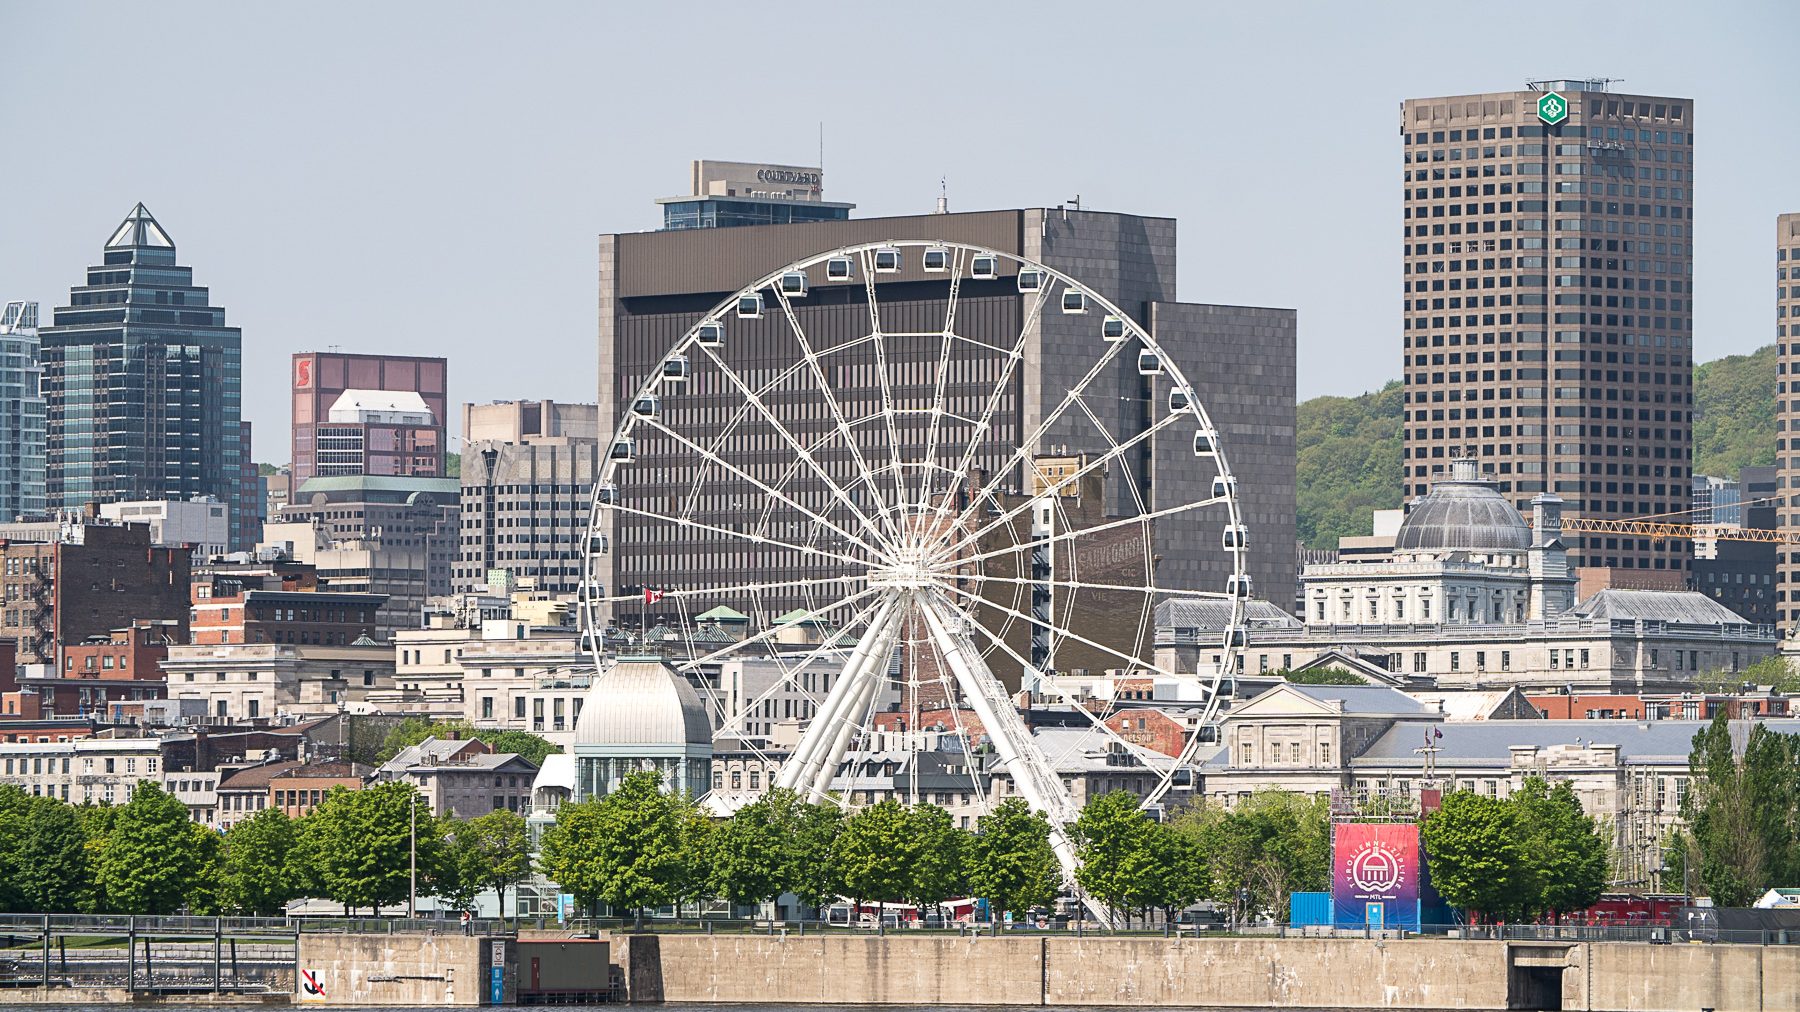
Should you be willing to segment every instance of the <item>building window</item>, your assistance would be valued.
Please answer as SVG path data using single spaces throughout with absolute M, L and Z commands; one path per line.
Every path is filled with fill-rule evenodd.
M 1415 652 L 1413 656 L 1413 669 L 1415 673 L 1425 673 L 1427 669 L 1427 654 L 1424 652 Z
M 1302 760 L 1302 745 L 1298 742 L 1292 742 L 1290 749 L 1290 761 L 1298 765 Z
M 1320 758 L 1320 764 L 1328 767 L 1331 763 L 1332 747 L 1329 742 L 1320 742 L 1318 747 Z
M 1456 651 L 1452 651 L 1449 655 L 1449 667 L 1451 671 L 1456 671 L 1460 670 L 1460 653 Z
M 1500 656 L 1501 670 L 1506 671 L 1510 671 L 1510 651 L 1501 651 Z

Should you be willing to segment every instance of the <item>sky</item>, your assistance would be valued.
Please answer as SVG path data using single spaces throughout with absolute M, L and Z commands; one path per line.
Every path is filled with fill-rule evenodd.
M 857 217 L 930 212 L 944 180 L 952 210 L 1053 206 L 1079 195 L 1084 207 L 1178 218 L 1180 298 L 1299 310 L 1299 397 L 1369 390 L 1399 375 L 1400 151 L 1397 108 L 1403 98 L 1515 89 L 1532 79 L 1612 77 L 1625 92 L 1693 98 L 1696 141 L 1696 356 L 1702 360 L 1752 350 L 1773 337 L 1773 217 L 1800 208 L 1800 133 L 1791 122 L 1800 4 L 1546 3 L 1507 7 L 1472 3 L 550 3 L 103 3 L 0 0 L 0 204 L 0 298 L 61 305 L 121 218 L 143 200 L 244 337 L 244 414 L 254 422 L 257 460 L 286 461 L 288 356 L 318 349 L 448 356 L 452 403 L 521 398 L 593 401 L 596 388 L 595 235 L 657 227 L 655 198 L 683 193 L 691 158 L 813 164 L 823 123 L 826 198 L 856 202 Z

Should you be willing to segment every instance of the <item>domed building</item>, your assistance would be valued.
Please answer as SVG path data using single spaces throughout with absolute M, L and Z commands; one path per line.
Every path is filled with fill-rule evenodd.
M 1517 624 L 1556 617 L 1573 607 L 1576 581 L 1567 564 L 1566 550 L 1561 540 L 1561 499 L 1541 494 L 1532 501 L 1535 523 L 1529 523 L 1481 473 L 1475 460 L 1455 460 L 1449 476 L 1434 483 L 1428 494 L 1412 503 L 1395 536 L 1391 557 L 1380 561 L 1348 562 L 1309 566 L 1305 572 L 1305 620 L 1308 625 Z
M 595 677 L 582 706 L 570 749 L 574 760 L 574 800 L 578 802 L 608 795 L 632 772 L 650 768 L 663 773 L 665 791 L 679 789 L 697 799 L 711 786 L 712 731 L 705 707 L 691 683 L 659 659 L 627 657 Z

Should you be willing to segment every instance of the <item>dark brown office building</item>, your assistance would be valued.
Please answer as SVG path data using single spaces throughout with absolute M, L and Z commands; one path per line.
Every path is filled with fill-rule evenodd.
M 1407 497 L 1422 495 L 1452 457 L 1476 457 L 1521 511 L 1542 491 L 1562 496 L 1569 516 L 1633 519 L 1689 508 L 1692 404 L 1692 282 L 1694 110 L 1692 100 L 1614 93 L 1601 81 L 1546 81 L 1521 91 L 1406 100 L 1401 109 L 1403 168 L 1403 360 L 1406 388 L 1404 482 Z M 1679 581 L 1691 548 L 1684 542 L 1567 532 L 1571 566 L 1617 570 L 1612 586 Z
M 1176 222 L 1170 219 L 1058 207 L 600 236 L 600 421 L 603 444 L 644 377 L 713 305 L 781 265 L 845 246 L 893 239 L 956 242 L 1043 262 L 1094 289 L 1136 319 L 1178 364 L 1214 420 L 1238 484 L 1256 594 L 1286 603 L 1294 596 L 1294 421 L 1296 316 L 1291 310 L 1176 302 Z M 1025 335 L 1022 356 L 972 462 L 995 487 L 1023 488 L 1022 473 L 993 474 L 1003 459 L 1082 379 L 1103 348 L 1096 315 L 1032 314 L 1033 297 L 1021 294 L 1016 267 L 1003 261 L 995 278 L 960 277 L 954 329 L 968 343 L 954 345 L 943 371 L 944 408 L 968 436 L 1003 371 L 1001 354 Z M 869 342 L 870 308 L 865 282 L 832 284 L 822 265 L 792 312 L 813 348 L 830 349 L 831 389 L 849 417 L 878 418 L 885 396 L 903 407 L 896 436 L 908 460 L 924 457 L 926 416 L 935 394 L 949 278 L 910 261 L 874 278 L 884 331 L 922 339 L 894 344 L 884 367 Z M 612 551 L 602 559 L 608 593 L 632 593 L 632 587 L 696 587 L 836 576 L 833 562 L 616 512 L 605 513 Z M 1085 389 L 1089 419 L 1070 411 L 1029 452 L 1040 455 L 1101 454 L 1143 432 L 1166 411 L 1168 379 L 1141 375 L 1134 355 L 1116 355 Z M 1210 498 L 1214 466 L 1193 456 L 1192 434 L 1157 434 L 1110 460 L 1102 513 L 1135 516 L 1134 488 L 1150 510 Z M 789 442 L 753 416 L 731 425 L 743 400 L 710 369 L 666 397 L 688 432 L 727 436 L 721 453 L 773 478 L 798 465 Z M 1223 512 L 1202 511 L 1165 518 L 1155 524 L 1157 586 L 1223 591 L 1231 565 L 1220 543 Z M 764 395 L 784 426 L 824 448 L 815 455 L 838 481 L 855 469 L 812 377 L 797 374 Z M 759 319 L 729 318 L 726 358 L 753 383 L 771 382 L 804 358 L 781 310 Z M 648 426 L 630 479 L 641 492 L 680 510 L 695 477 L 695 455 Z M 755 520 L 767 499 L 748 485 L 737 494 L 704 494 L 688 506 L 697 521 L 718 527 Z M 721 600 L 763 622 L 791 608 L 820 603 L 812 593 L 781 587 L 752 600 Z M 831 535 L 795 514 L 776 517 L 779 536 L 829 546 Z M 889 436 L 869 431 L 867 443 L 874 465 L 891 459 Z M 620 610 L 635 625 L 637 608 Z

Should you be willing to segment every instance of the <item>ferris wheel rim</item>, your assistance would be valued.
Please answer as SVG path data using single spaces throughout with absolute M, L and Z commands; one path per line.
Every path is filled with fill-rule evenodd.
M 660 361 L 666 364 L 672 356 L 686 355 L 698 348 L 720 369 L 730 373 L 718 346 L 701 343 L 701 329 L 710 324 L 724 324 L 746 296 L 769 292 L 803 345 L 803 361 L 814 373 L 815 381 L 824 385 L 818 370 L 819 360 L 865 343 L 874 342 L 879 350 L 884 335 L 880 327 L 876 258 L 879 251 L 922 248 L 946 251 L 954 255 L 957 267 L 949 272 L 951 296 L 944 330 L 911 336 L 941 336 L 945 348 L 955 341 L 966 341 L 994 353 L 1004 349 L 974 341 L 954 331 L 958 287 L 965 278 L 967 262 L 977 256 L 989 256 L 1023 270 L 1041 271 L 1040 297 L 1031 312 L 1040 312 L 1054 283 L 1066 291 L 1078 291 L 1111 319 L 1122 321 L 1124 333 L 1104 354 L 1096 357 L 1095 369 L 1070 391 L 1058 407 L 1057 416 L 1098 376 L 1100 367 L 1122 347 L 1134 343 L 1155 355 L 1171 389 L 1184 394 L 1185 407 L 1161 414 L 1154 423 L 1157 429 L 1181 416 L 1191 417 L 1204 432 L 1218 433 L 1208 409 L 1178 363 L 1134 317 L 1077 278 L 1028 257 L 972 243 L 930 239 L 891 239 L 851 244 L 809 255 L 765 274 L 709 309 L 671 346 Z M 782 289 L 782 277 L 811 270 L 839 257 L 854 257 L 862 271 L 862 283 L 868 293 L 872 326 L 871 334 L 819 350 L 807 346 L 804 332 L 794 315 L 792 301 Z M 603 487 L 610 487 L 624 462 L 615 458 L 613 451 L 621 440 L 630 440 L 640 424 L 669 431 L 654 418 L 645 418 L 633 412 L 633 404 L 646 396 L 654 396 L 664 387 L 664 376 L 654 367 L 633 393 L 624 399 L 618 420 L 603 450 L 603 466 L 596 480 L 587 533 L 582 542 L 583 572 L 579 610 L 582 619 L 583 637 L 599 672 L 604 672 L 606 651 L 600 607 L 632 600 L 635 595 L 589 593 L 595 585 L 596 557 L 591 541 L 598 529 L 603 510 L 620 508 L 617 503 L 604 504 L 600 501 Z M 1233 592 L 1190 591 L 1156 587 L 1153 575 L 1143 588 L 1101 587 L 1110 590 L 1132 590 L 1145 594 L 1148 619 L 1140 619 L 1140 626 L 1154 636 L 1155 616 L 1164 602 L 1184 598 L 1224 599 L 1232 605 L 1211 681 L 1197 677 L 1185 680 L 1201 683 L 1204 713 L 1177 760 L 1189 759 L 1205 727 L 1216 726 L 1221 687 L 1227 679 L 1235 678 L 1246 625 L 1244 596 Z M 861 526 L 870 537 L 858 546 L 872 556 L 891 549 L 892 542 L 876 535 L 882 529 L 891 537 L 896 533 L 891 516 L 912 503 L 898 490 L 905 479 L 907 465 L 900 460 L 899 440 L 890 438 L 893 456 L 891 475 L 897 491 L 893 509 L 884 508 L 885 499 L 874 497 L 869 504 L 874 516 L 863 516 L 854 499 L 833 486 L 834 496 L 847 505 L 851 516 L 844 519 Z M 1212 456 L 1218 478 L 1226 482 L 1224 495 L 1185 503 L 1178 511 L 1223 505 L 1228 526 L 1243 531 L 1242 514 L 1225 448 L 1219 445 Z M 851 425 L 834 403 L 838 431 L 820 437 L 821 445 L 843 434 L 843 443 L 859 458 L 857 471 L 866 484 L 878 473 L 859 457 L 856 441 L 847 435 Z M 793 435 L 760 402 L 753 386 L 734 379 L 734 384 L 746 399 L 737 413 L 741 416 L 754 402 L 772 427 L 793 443 Z M 1045 422 L 1031 435 L 1014 440 L 1018 444 L 1008 456 L 1006 468 L 1031 459 L 1033 445 L 1043 438 L 1049 423 Z M 1240 537 L 1237 548 L 1226 550 L 1234 580 L 1246 575 L 1246 546 Z M 877 413 L 893 433 L 894 403 L 886 388 L 887 370 L 880 369 L 883 385 L 882 409 Z M 818 556 L 822 551 L 811 546 L 789 544 L 778 539 L 761 537 L 757 540 L 795 550 L 802 556 Z M 993 410 L 991 404 L 976 422 L 971 454 L 987 431 Z M 941 419 L 943 377 L 938 376 L 932 409 L 934 432 Z M 833 482 L 804 451 L 794 462 L 794 469 L 808 464 L 828 486 Z M 818 579 L 818 584 L 846 583 L 845 594 L 857 582 L 855 577 Z M 857 559 L 848 554 L 837 556 L 837 560 L 851 566 L 868 565 L 869 559 Z M 1120 518 L 1119 524 L 1143 523 L 1156 517 L 1149 512 L 1141 516 Z M 1007 374 L 1022 359 L 1016 347 L 1007 357 Z M 1159 800 L 1170 787 L 1166 778 L 1146 804 Z M 1092 532 L 1063 531 L 1055 538 L 1069 541 Z M 971 457 L 964 455 L 962 469 L 944 468 L 955 482 Z M 940 466 L 930 454 L 922 465 L 913 465 L 927 470 Z M 707 461 L 729 469 L 729 465 L 714 453 Z M 1029 543 L 996 550 L 991 555 L 1017 551 Z M 683 518 L 673 521 L 688 527 L 707 527 Z M 775 505 L 772 501 L 764 508 L 764 524 Z M 1141 489 L 1128 480 L 1133 495 L 1141 498 Z M 856 598 L 845 596 L 833 603 L 834 608 Z M 668 591 L 679 596 L 701 596 L 696 592 Z M 1021 330 L 1020 345 L 1031 325 L 1029 320 Z M 1146 437 L 1147 433 L 1138 433 L 1127 444 Z M 802 368 L 796 362 L 784 376 Z M 1073 631 L 1064 629 L 1056 631 L 1066 638 Z M 962 538 L 961 543 L 974 543 L 974 536 Z M 773 381 L 759 391 L 764 394 L 773 387 Z M 1158 672 L 1182 680 L 1179 673 Z M 1143 665 L 1145 669 L 1156 670 L 1159 665 Z M 823 526 L 837 528 L 820 520 Z

